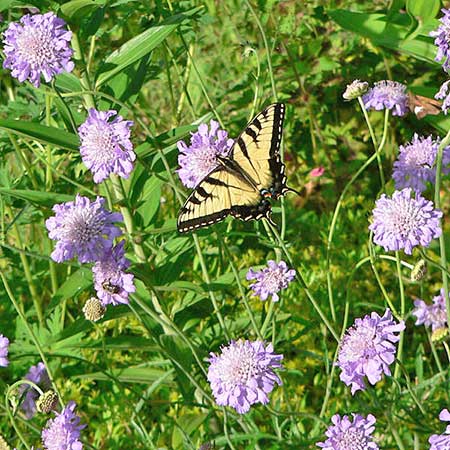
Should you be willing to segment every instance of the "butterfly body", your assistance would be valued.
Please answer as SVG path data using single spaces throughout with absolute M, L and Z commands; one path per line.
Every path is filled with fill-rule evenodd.
M 228 155 L 217 157 L 218 166 L 207 175 L 197 186 L 187 199 L 179 214 L 177 225 L 179 232 L 184 233 L 221 221 L 229 215 L 245 221 L 266 218 L 270 221 L 271 209 L 270 199 L 277 199 L 291 189 L 286 186 L 285 168 L 280 158 L 280 147 L 285 108 L 282 103 L 276 103 L 267 107 L 252 120 L 236 140 Z

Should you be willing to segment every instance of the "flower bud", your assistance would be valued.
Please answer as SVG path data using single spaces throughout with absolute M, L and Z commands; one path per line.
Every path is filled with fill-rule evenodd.
M 347 85 L 345 92 L 343 94 L 343 98 L 348 101 L 355 99 L 361 96 L 368 91 L 368 83 L 355 79 L 351 84 Z
M 57 394 L 54 391 L 50 390 L 44 393 L 40 396 L 36 402 L 36 407 L 37 411 L 41 413 L 48 414 L 52 411 L 56 409 L 59 399 Z
M 410 277 L 411 281 L 419 281 L 423 279 L 427 272 L 427 269 L 426 262 L 424 259 L 420 259 L 415 265 L 411 271 Z

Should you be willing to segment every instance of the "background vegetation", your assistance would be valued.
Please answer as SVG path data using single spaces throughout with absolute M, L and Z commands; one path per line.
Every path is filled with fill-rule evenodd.
M 310 291 L 338 333 L 367 313 L 384 311 L 386 304 L 373 270 L 374 266 L 388 295 L 398 307 L 400 294 L 395 262 L 378 257 L 384 253 L 370 244 L 367 224 L 380 188 L 377 164 L 370 164 L 350 186 L 350 179 L 374 152 L 358 103 L 342 101 L 344 86 L 357 78 L 371 82 L 390 79 L 406 83 L 411 91 L 432 97 L 445 79 L 441 66 L 433 61 L 436 51 L 428 32 L 436 28 L 440 2 L 370 1 L 225 1 L 39 0 L 1 0 L 2 30 L 33 6 L 44 12 L 52 10 L 67 21 L 80 43 L 74 74 L 58 76 L 56 83 L 78 126 L 85 119 L 89 90 L 100 109 L 116 108 L 125 117 L 134 121 L 133 138 L 139 162 L 125 186 L 126 197 L 121 202 L 133 212 L 134 240 L 143 245 L 147 258 L 140 262 L 128 244 L 128 254 L 138 289 L 130 305 L 111 308 L 97 325 L 84 320 L 81 307 L 93 293 L 91 271 L 73 262 L 56 265 L 49 258 L 53 246 L 43 225 L 54 203 L 71 200 L 75 194 L 109 196 L 107 184 L 95 185 L 80 159 L 77 143 L 65 105 L 48 85 L 35 90 L 30 84 L 17 84 L 6 70 L 0 71 L 0 270 L 42 345 L 65 400 L 75 399 L 86 428 L 82 434 L 87 449 L 191 449 L 211 441 L 219 448 L 228 448 L 230 438 L 236 449 L 315 449 L 334 413 L 375 414 L 380 448 L 426 448 L 428 436 L 443 430 L 436 417 L 448 403 L 448 358 L 443 347 L 431 345 L 424 327 L 416 327 L 408 314 L 403 361 L 405 370 L 396 380 L 390 379 L 352 397 L 332 366 L 337 344 L 314 309 L 300 283 L 292 283 L 275 307 L 264 335 L 284 357 L 283 386 L 273 390 L 269 407 L 257 406 L 243 417 L 206 401 L 200 390 L 211 392 L 190 345 L 204 364 L 209 353 L 227 342 L 210 298 L 217 302 L 231 337 L 256 338 L 245 301 L 260 328 L 271 306 L 250 295 L 244 273 L 280 255 L 280 249 L 267 236 L 261 222 L 247 224 L 233 219 L 198 232 L 198 237 L 177 234 L 176 221 L 179 204 L 173 190 L 182 188 L 176 176 L 178 139 L 187 139 L 200 123 L 216 117 L 233 138 L 262 107 L 277 100 L 287 104 L 283 147 L 290 186 L 302 191 L 302 196 L 289 195 L 284 201 L 284 223 L 277 204 L 273 220 L 285 226 L 284 240 L 297 270 L 303 273 Z M 0 391 L 24 376 L 30 366 L 41 360 L 3 285 L 0 289 L 0 332 L 11 339 L 9 368 L 0 370 Z M 419 120 L 413 114 L 390 119 L 382 163 L 388 180 L 400 145 L 410 140 L 413 134 L 446 134 L 450 124 L 443 115 Z M 441 287 L 441 270 L 432 267 L 423 282 L 410 282 L 407 268 L 402 274 L 409 315 L 415 296 L 429 301 Z M 47 418 L 40 416 L 26 422 L 18 412 L 15 420 L 30 444 L 39 445 L 39 433 Z M 7 401 L 0 406 L 0 432 L 11 445 L 20 445 L 6 413 Z M 132 47 L 122 60 L 114 59 L 113 51 L 150 28 L 155 34 Z M 383 112 L 369 114 L 377 136 L 382 134 Z M 449 208 L 448 181 L 444 179 L 442 207 L 446 218 Z M 326 169 L 322 178 L 310 178 L 309 172 L 320 165 Z M 431 259 L 440 258 L 437 241 L 426 252 Z M 412 383 L 420 408 L 405 384 L 406 376 Z M 420 255 L 416 253 L 402 259 L 414 265 Z M 60 131 L 51 133 L 36 125 L 48 125 Z M 339 200 L 340 209 L 333 228 L 331 224 Z M 376 253 L 372 260 L 368 259 L 369 247 Z

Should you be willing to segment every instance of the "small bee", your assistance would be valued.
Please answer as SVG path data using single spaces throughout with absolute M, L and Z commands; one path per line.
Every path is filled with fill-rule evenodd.
M 121 288 L 118 286 L 113 284 L 109 281 L 104 281 L 102 284 L 102 288 L 107 292 L 110 294 L 117 294 L 120 292 Z

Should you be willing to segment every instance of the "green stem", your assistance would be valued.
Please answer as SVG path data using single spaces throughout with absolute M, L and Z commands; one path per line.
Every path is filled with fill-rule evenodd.
M 19 256 L 23 267 L 25 278 L 27 282 L 33 302 L 39 322 L 41 326 L 44 324 L 44 319 L 42 310 L 41 299 L 33 280 L 32 273 L 27 256 L 20 251 Z M 12 232 L 13 236 L 17 242 L 20 249 L 24 249 L 22 235 L 16 223 L 12 223 Z M 9 206 L 5 207 L 5 208 L 10 216 L 13 221 L 13 213 L 11 208 Z
M 64 406 L 62 397 L 54 381 L 54 378 L 49 366 L 47 359 L 44 353 L 40 343 L 35 334 L 32 328 L 27 321 L 25 316 L 22 310 L 16 300 L 11 290 L 6 278 L 0 270 L 0 276 L 3 282 L 6 291 L 8 296 L 12 303 L 17 313 L 21 319 L 24 325 L 40 356 L 40 357 L 46 368 L 53 390 L 57 393 L 61 403 L 63 407 Z
M 402 277 L 400 259 L 399 253 L 397 250 L 395 253 L 397 265 L 397 274 L 399 286 L 400 294 L 400 315 L 402 319 L 404 319 L 406 311 L 405 295 L 403 281 Z M 397 360 L 394 372 L 394 378 L 398 379 L 401 361 L 402 361 L 403 352 L 404 334 L 404 329 L 400 333 L 400 339 L 398 345 L 397 355 L 396 360 Z
M 434 198 L 435 208 L 440 210 L 441 200 L 440 192 L 442 173 L 442 166 L 443 152 L 450 142 L 450 129 L 439 145 L 436 160 L 436 174 Z M 450 331 L 450 304 L 448 282 L 447 271 L 442 269 L 442 278 L 447 314 L 447 325 Z M 439 237 L 440 251 L 440 263 L 443 268 L 447 268 L 445 238 L 444 229 Z M 442 228 L 444 228 L 444 221 L 442 221 Z
M 33 187 L 35 190 L 39 190 L 40 188 L 39 184 L 35 176 L 30 163 L 26 155 L 22 150 L 18 143 L 13 134 L 7 133 L 10 140 L 20 161 L 22 164 L 29 177 Z
M 340 339 L 333 327 L 324 314 L 319 305 L 310 291 L 301 271 L 299 267 L 296 270 L 296 275 L 307 297 L 322 320 L 326 326 L 337 342 L 340 342 Z M 268 222 L 271 229 L 273 233 L 276 237 L 280 246 L 282 249 L 291 266 L 291 267 L 295 267 L 292 259 L 289 252 L 286 247 L 279 234 L 277 229 L 273 225 Z
M 127 205 L 126 193 L 125 193 L 123 185 L 120 178 L 117 175 L 113 174 L 110 177 L 111 183 L 113 187 L 114 193 L 122 215 L 124 220 L 124 224 L 128 235 L 129 240 L 132 244 L 137 260 L 142 263 L 146 261 L 146 257 L 143 249 L 141 245 L 136 241 L 136 237 L 134 235 L 134 226 L 131 213 Z

